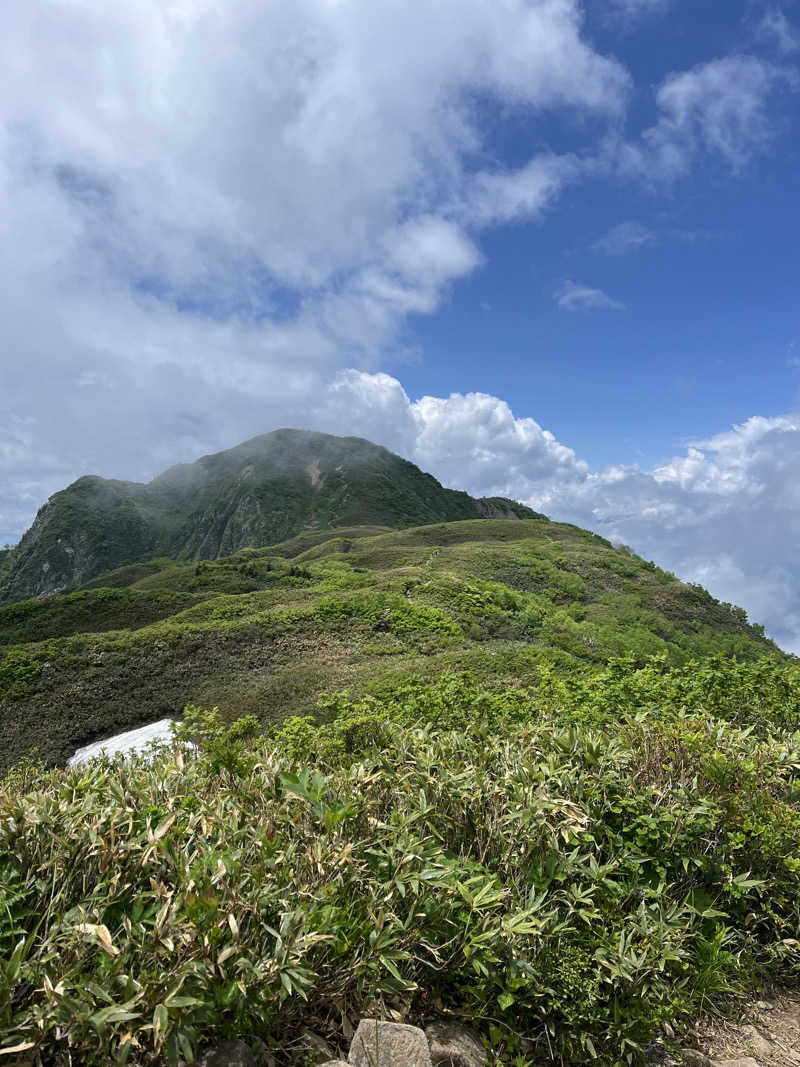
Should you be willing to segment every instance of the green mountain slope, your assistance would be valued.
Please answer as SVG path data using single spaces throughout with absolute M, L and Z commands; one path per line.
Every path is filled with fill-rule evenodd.
M 79 745 L 167 715 L 180 716 L 186 703 L 220 707 L 226 719 L 252 712 L 265 724 L 297 714 L 321 714 L 318 698 L 334 689 L 376 694 L 412 676 L 435 677 L 469 669 L 482 684 L 537 688 L 548 671 L 572 677 L 603 666 L 612 657 L 630 654 L 637 663 L 662 653 L 675 664 L 716 653 L 746 661 L 779 654 L 759 629 L 748 625 L 744 613 L 588 532 L 541 518 L 517 521 L 481 520 L 442 523 L 392 532 L 350 527 L 326 533 L 311 530 L 269 549 L 246 549 L 218 560 L 180 561 L 158 558 L 109 573 L 82 590 L 44 600 L 12 604 L 0 610 L 0 769 L 36 753 L 47 762 L 64 762 Z
M 105 571 L 157 555 L 185 559 L 214 559 L 248 546 L 266 546 L 309 530 L 325 530 L 341 526 L 374 525 L 396 528 L 479 517 L 502 518 L 534 517 L 534 511 L 503 498 L 476 500 L 465 493 L 449 490 L 411 463 L 363 439 L 284 429 L 254 438 L 237 447 L 167 471 L 146 485 L 87 476 L 51 497 L 10 557 L 0 558 L 0 604 L 61 592 L 85 583 Z

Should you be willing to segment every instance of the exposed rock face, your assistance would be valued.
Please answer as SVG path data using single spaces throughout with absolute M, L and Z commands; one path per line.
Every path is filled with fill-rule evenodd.
M 544 517 L 530 509 L 511 500 L 499 497 L 491 498 L 477 498 L 475 502 L 477 506 L 479 517 L 490 519 L 504 519 L 517 520 L 523 518 Z
M 348 1058 L 351 1067 L 432 1067 L 427 1038 L 421 1029 L 408 1025 L 371 1019 L 365 1019 L 360 1022 L 352 1042 Z
M 213 559 L 249 547 L 262 547 L 290 538 L 304 530 L 367 525 L 398 528 L 473 518 L 531 518 L 537 515 L 525 506 L 500 498 L 479 500 L 449 489 L 411 463 L 368 441 L 294 430 L 279 430 L 190 464 L 175 466 L 146 485 L 86 476 L 50 498 L 14 552 L 10 572 L 0 590 L 0 603 L 51 595 L 79 585 L 108 570 L 155 555 L 186 559 Z

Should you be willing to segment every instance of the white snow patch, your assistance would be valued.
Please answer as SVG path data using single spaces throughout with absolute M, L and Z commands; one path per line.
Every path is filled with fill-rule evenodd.
M 95 742 L 78 749 L 68 761 L 68 766 L 75 766 L 86 762 L 102 754 L 113 755 L 120 753 L 126 754 L 143 751 L 152 741 L 169 741 L 171 737 L 170 728 L 174 720 L 169 717 L 139 728 L 123 732 L 101 741 Z

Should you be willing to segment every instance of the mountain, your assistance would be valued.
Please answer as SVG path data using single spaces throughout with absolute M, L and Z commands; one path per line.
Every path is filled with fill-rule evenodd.
M 175 559 L 212 560 L 247 547 L 267 546 L 308 530 L 326 530 L 346 526 L 410 527 L 435 522 L 480 518 L 532 518 L 536 513 L 522 505 L 502 498 L 474 499 L 466 493 L 448 489 L 413 464 L 366 440 L 284 428 L 252 439 L 232 449 L 171 468 L 146 485 L 86 475 L 48 500 L 10 558 L 0 559 L 0 603 L 53 595 L 85 583 L 103 572 L 153 556 Z

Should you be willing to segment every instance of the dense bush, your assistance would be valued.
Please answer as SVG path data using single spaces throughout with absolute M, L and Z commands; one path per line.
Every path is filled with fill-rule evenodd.
M 654 662 L 640 669 L 623 661 L 609 665 L 605 680 L 565 686 L 544 675 L 536 698 L 517 689 L 485 691 L 465 674 L 384 687 L 371 698 L 329 697 L 319 712 L 328 720 L 294 719 L 268 738 L 253 739 L 254 721 L 225 726 L 216 714 L 190 709 L 181 733 L 199 747 L 166 751 L 153 762 L 102 762 L 64 772 L 19 768 L 0 791 L 0 1044 L 19 1047 L 43 1064 L 149 1062 L 154 1052 L 191 1061 L 200 1045 L 223 1035 L 258 1036 L 284 1061 L 309 1018 L 336 1029 L 364 1012 L 453 1011 L 470 1016 L 502 1059 L 554 1054 L 572 1062 L 632 1063 L 659 1023 L 679 1017 L 765 974 L 800 978 L 800 738 L 784 705 L 792 678 L 766 667 L 712 664 L 693 690 L 690 673 Z M 755 700 L 757 729 L 742 725 Z

